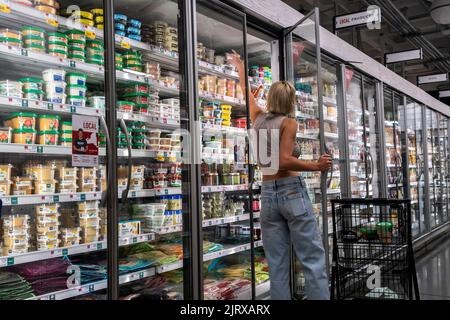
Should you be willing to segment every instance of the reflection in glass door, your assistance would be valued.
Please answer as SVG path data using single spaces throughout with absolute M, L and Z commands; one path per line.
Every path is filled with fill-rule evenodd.
M 433 228 L 437 226 L 439 201 L 438 202 L 439 194 L 439 187 L 440 185 L 438 169 L 439 165 L 439 146 L 437 145 L 438 139 L 438 128 L 437 113 L 431 110 L 432 109 L 427 109 L 426 113 L 427 115 L 426 124 L 427 122 L 427 139 L 428 157 L 429 179 L 430 201 L 430 227 Z

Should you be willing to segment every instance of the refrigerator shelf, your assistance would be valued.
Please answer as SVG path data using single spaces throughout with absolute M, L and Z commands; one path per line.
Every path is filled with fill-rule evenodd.
M 233 107 L 244 108 L 246 107 L 245 101 L 242 101 L 238 99 L 230 97 L 216 95 L 212 95 L 204 93 L 200 93 L 199 97 L 201 101 L 202 100 L 209 102 L 232 105 Z
M 88 74 L 88 79 L 100 82 L 104 82 L 104 67 L 93 64 L 55 57 L 49 55 L 45 53 L 39 53 L 9 46 L 0 43 L 0 59 L 8 62 L 12 62 L 23 66 L 23 69 L 32 73 L 38 73 L 47 68 L 62 68 L 68 70 L 78 71 Z M 179 95 L 179 90 L 174 87 L 168 87 L 162 84 L 158 81 L 154 81 L 144 73 L 135 73 L 120 71 L 116 70 L 116 75 L 118 83 L 136 82 L 149 84 L 156 89 L 163 95 L 174 97 Z
M 222 133 L 236 135 L 247 135 L 247 129 L 234 127 L 226 126 L 214 125 L 202 123 L 202 130 L 207 133 Z
M 329 123 L 336 124 L 338 123 L 337 119 L 335 118 L 324 118 L 324 121 Z
M 216 76 L 236 81 L 239 81 L 239 74 L 236 73 L 238 72 L 231 72 L 229 73 L 222 71 L 222 68 L 216 65 L 211 64 L 204 61 L 199 61 L 199 74 L 203 74 Z
M 167 226 L 155 228 L 151 228 L 151 230 L 150 231 L 160 235 L 167 234 L 182 232 L 182 228 L 183 228 L 182 224 L 176 224 L 178 225 Z
M 105 239 L 104 241 L 95 242 L 86 244 L 82 244 L 68 247 L 64 247 L 41 251 L 28 252 L 26 253 L 0 257 L 0 267 L 10 266 L 27 263 L 40 261 L 60 257 L 80 254 L 103 250 L 107 248 L 107 243 Z M 121 237 L 119 240 L 119 245 L 122 246 L 151 241 L 155 240 L 155 233 L 149 233 L 147 234 L 143 234 L 126 237 Z
M 225 217 L 218 218 L 208 219 L 202 221 L 203 227 L 207 227 L 220 225 L 232 223 L 242 221 L 246 221 L 250 219 L 250 215 L 248 212 L 247 214 Z M 259 218 L 260 216 L 260 212 L 254 212 L 253 214 L 254 218 Z
M 96 200 L 102 200 L 102 191 L 97 191 L 95 192 L 64 193 L 51 194 L 49 195 L 40 195 L 4 196 L 0 197 L 3 203 L 3 206 L 28 205 L 59 203 L 76 202 Z M 159 189 L 154 189 L 132 190 L 129 191 L 128 198 L 145 198 L 168 195 L 178 195 L 182 194 L 181 188 L 163 188 Z M 118 198 L 122 198 L 122 191 L 119 190 Z
M 231 255 L 249 250 L 250 250 L 250 243 L 246 243 L 248 244 L 244 244 L 236 246 L 235 246 L 215 252 L 209 253 L 203 255 L 203 260 L 204 262 L 209 261 L 214 259 Z M 255 248 L 263 246 L 263 244 L 262 240 L 260 240 L 254 242 L 254 246 Z
M 262 297 L 269 293 L 270 289 L 270 281 L 267 281 L 262 283 L 255 286 L 255 298 L 259 300 Z M 252 294 L 251 287 L 249 288 L 244 290 L 236 295 L 237 296 L 232 299 L 235 300 L 251 300 L 252 298 Z
M 245 184 L 240 184 L 242 185 L 231 185 L 211 186 L 202 186 L 202 193 L 227 192 L 238 191 L 246 191 L 249 189 L 249 185 Z M 254 184 L 253 187 L 254 189 L 258 189 L 259 185 Z
M 337 106 L 337 102 L 336 99 L 328 97 L 323 96 L 323 103 L 328 105 Z

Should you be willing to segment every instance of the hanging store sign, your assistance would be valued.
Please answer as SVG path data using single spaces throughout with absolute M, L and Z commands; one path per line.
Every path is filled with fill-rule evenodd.
M 422 47 L 418 49 L 395 52 L 385 54 L 385 63 L 388 64 L 394 63 L 401 62 L 416 60 L 423 60 L 423 52 Z
M 431 83 L 446 82 L 450 81 L 449 80 L 448 73 L 444 73 L 440 74 L 431 75 L 423 76 L 418 76 L 417 79 L 417 84 L 419 85 Z
M 375 6 L 371 6 L 365 11 L 357 12 L 339 16 L 334 16 L 334 31 L 338 30 L 353 27 L 366 25 L 367 26 L 375 25 L 381 23 L 381 9 Z
M 98 143 L 98 132 L 99 122 L 98 117 L 76 115 L 72 115 L 72 166 L 77 167 L 93 167 L 98 166 L 98 156 L 99 152 Z
M 450 97 L 450 90 L 446 90 L 442 91 L 439 91 L 439 98 L 445 98 Z

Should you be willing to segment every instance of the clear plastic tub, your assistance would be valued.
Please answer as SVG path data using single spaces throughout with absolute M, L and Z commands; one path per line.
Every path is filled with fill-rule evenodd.
M 86 47 L 86 42 L 81 40 L 69 40 L 69 44 L 68 42 L 69 48 L 71 50 L 75 50 L 84 51 Z
M 55 43 L 62 43 L 66 45 L 67 47 L 68 41 L 68 36 L 62 33 L 56 32 L 51 32 L 47 34 L 47 36 L 49 45 Z
M 12 129 L 9 127 L 2 127 L 4 128 L 0 128 L 0 143 L 11 143 L 12 139 Z
M 42 215 L 57 214 L 60 206 L 58 205 L 60 204 L 42 204 L 40 205 L 36 205 L 35 208 L 36 215 Z
M 45 30 L 41 28 L 37 27 L 27 26 L 28 27 L 23 27 L 21 30 L 22 36 L 23 38 L 28 37 L 38 37 L 44 39 L 45 39 Z
M 66 72 L 65 70 L 59 69 L 48 69 L 43 71 L 43 77 L 44 81 L 49 82 L 59 81 L 61 82 L 65 80 Z
M 0 196 L 9 196 L 11 194 L 11 190 L 12 182 L 7 180 L 3 180 L 5 181 L 0 182 Z
M 22 41 L 18 39 L 12 38 L 0 38 L 0 43 L 3 44 L 10 46 L 19 47 L 23 46 L 22 45 Z
M 99 208 L 99 202 L 97 201 L 85 201 L 83 202 L 79 202 L 77 206 L 78 210 L 84 211 L 89 210 L 98 210 Z
M 61 122 L 61 131 L 72 131 L 72 122 L 68 121 L 65 121 Z
M 34 181 L 34 186 L 35 194 L 40 194 L 44 195 L 49 194 L 54 194 L 56 191 L 56 180 L 36 180 L 38 181 Z
M 105 109 L 105 97 L 103 96 L 93 96 L 88 98 L 88 105 L 91 107 L 98 109 Z
M 7 96 L 11 97 L 22 98 L 22 83 L 18 81 L 17 81 L 3 80 L 5 81 L 0 81 L 0 95 L 3 96 Z
M 75 41 L 73 40 L 79 41 L 86 42 L 86 39 L 85 32 L 78 30 L 73 29 L 66 32 L 66 34 L 68 38 L 69 41 Z
M 4 164 L 0 165 L 0 181 L 11 180 L 11 171 L 13 167 L 13 165 L 11 164 Z
M 0 29 L 0 38 L 5 38 L 21 40 L 22 39 L 22 35 L 20 31 L 19 30 L 4 28 L 2 29 Z
M 77 85 L 84 86 L 86 85 L 87 75 L 82 73 L 69 73 L 66 75 L 66 79 L 69 86 L 72 85 Z
M 48 50 L 51 51 L 57 50 L 65 52 L 67 55 L 68 51 L 68 46 L 67 44 L 63 42 L 57 41 L 58 42 L 53 42 L 48 44 Z
M 24 167 L 25 175 L 32 177 L 33 179 L 41 181 L 46 180 L 54 180 L 55 176 L 55 167 L 51 165 L 45 165 L 39 164 L 35 163 L 37 164 L 29 164 Z
M 13 143 L 22 144 L 34 144 L 36 139 L 36 135 L 37 131 L 33 129 L 14 129 L 13 132 Z
M 53 56 L 63 58 L 67 58 L 68 56 L 67 52 L 66 51 L 58 50 L 49 50 L 48 54 L 51 56 Z
M 60 138 L 60 144 L 61 146 L 70 147 L 72 146 L 72 138 Z
M 83 97 L 83 99 L 86 95 L 87 87 L 83 85 L 68 85 L 67 88 L 67 92 L 69 96 L 76 97 Z
M 54 146 L 58 145 L 59 136 L 59 132 L 54 130 L 52 131 L 40 131 L 39 134 L 39 144 L 44 145 L 50 145 Z
M 42 90 L 44 81 L 42 79 L 34 78 L 22 78 L 18 80 L 22 85 L 22 89 L 25 90 Z
M 58 130 L 61 118 L 57 115 L 40 115 L 38 116 L 39 122 L 39 130 L 42 131 Z

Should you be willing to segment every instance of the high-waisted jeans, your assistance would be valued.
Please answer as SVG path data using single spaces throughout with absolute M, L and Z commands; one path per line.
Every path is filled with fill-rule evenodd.
M 290 286 L 290 246 L 292 242 L 295 253 L 302 265 L 305 278 L 305 292 L 307 300 L 326 300 L 330 298 L 325 256 L 322 239 L 319 233 L 317 224 L 303 178 L 299 177 L 290 177 L 276 180 L 263 182 L 261 197 L 261 226 L 265 252 L 269 267 L 271 300 L 292 300 Z

